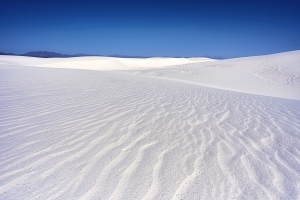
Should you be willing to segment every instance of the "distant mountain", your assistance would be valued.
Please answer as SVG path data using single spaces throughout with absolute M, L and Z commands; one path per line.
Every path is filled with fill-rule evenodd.
M 0 55 L 15 55 L 17 54 L 9 53 L 0 52 Z
M 104 56 L 102 55 L 90 54 L 86 54 L 80 53 L 82 54 L 63 54 L 55 52 L 41 51 L 36 51 L 34 52 L 28 52 L 24 54 L 18 54 L 8 53 L 0 52 L 0 55 L 12 55 L 27 56 L 32 57 L 49 58 L 62 58 L 75 57 L 92 56 Z M 139 56 L 130 56 L 114 54 L 115 55 L 109 55 L 106 57 L 110 57 L 127 58 L 147 58 L 149 57 Z
M 78 54 L 63 54 L 55 52 L 41 51 L 36 51 L 34 52 L 28 52 L 24 54 L 20 54 L 8 53 L 0 52 L 0 55 L 12 55 L 27 56 L 31 57 L 48 58 L 64 58 L 75 57 L 94 56 L 102 56 L 104 55 L 88 54 L 82 54 L 84 53 Z M 115 54 L 111 55 L 106 56 L 108 57 L 125 58 L 150 58 L 150 56 L 130 56 L 124 55 Z M 221 60 L 226 58 L 221 57 L 207 56 L 202 56 L 204 57 Z
M 36 51 L 38 52 L 30 52 L 23 54 L 20 55 L 23 56 L 36 57 L 45 58 L 63 58 L 70 57 L 70 55 L 62 54 L 54 52 L 40 51 Z
M 26 56 L 31 57 L 48 58 L 62 58 L 75 57 L 92 56 L 100 56 L 102 55 L 85 54 L 63 54 L 55 52 L 41 51 L 38 51 L 34 52 L 28 52 L 23 54 L 19 54 L 9 53 L 0 52 L 0 55 L 11 55 Z

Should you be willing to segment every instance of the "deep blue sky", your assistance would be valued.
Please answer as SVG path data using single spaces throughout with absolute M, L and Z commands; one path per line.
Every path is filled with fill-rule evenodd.
M 207 55 L 211 56 L 234 57 L 267 54 L 300 49 L 300 0 L 264 1 L 251 0 L 245 1 L 200 1 L 184 0 L 186 1 L 166 0 L 137 1 L 127 0 L 90 1 L 62 0 L 33 1 L 27 0 L 20 1 L 10 0 L 0 0 L 0 51 L 18 53 L 43 50 L 69 54 L 82 53 L 108 55 L 115 54 L 143 56 L 177 56 L 186 57 Z

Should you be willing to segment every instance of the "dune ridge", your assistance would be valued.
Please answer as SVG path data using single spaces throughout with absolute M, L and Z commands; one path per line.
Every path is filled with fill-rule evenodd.
M 126 70 L 141 69 L 158 68 L 170 66 L 186 64 L 190 63 L 203 62 L 213 61 L 213 59 L 201 57 L 197 58 L 168 58 L 164 57 L 142 58 L 126 58 L 108 57 L 94 56 L 88 57 L 60 58 L 41 58 L 21 56 L 12 56 L 0 55 L 0 64 L 12 65 L 31 66 L 39 67 L 58 68 L 74 69 L 97 70 L 107 71 L 116 70 Z
M 11 66 L 28 66 L 52 68 L 79 69 L 107 71 L 125 71 L 132 74 L 140 75 L 155 76 L 163 78 L 215 88 L 260 95 L 299 100 L 300 100 L 300 94 L 299 90 L 300 86 L 300 51 L 287 52 L 269 55 L 238 58 L 223 60 L 215 60 L 207 58 L 125 58 L 103 57 L 86 57 L 64 58 L 38 58 L 18 56 L 0 56 L 0 65 Z

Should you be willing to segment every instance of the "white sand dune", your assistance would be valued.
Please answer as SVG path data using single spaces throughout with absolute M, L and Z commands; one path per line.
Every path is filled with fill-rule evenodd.
M 188 59 L 188 58 L 133 58 L 126 58 L 104 57 L 97 56 L 91 57 L 85 57 L 63 58 L 39 58 L 20 56 L 6 56 L 0 55 L 0 64 L 13 65 L 31 66 L 42 67 L 74 69 L 100 70 L 108 71 L 115 70 L 126 70 L 141 69 L 158 68 L 177 65 L 202 62 L 213 61 L 213 59 L 205 58 Z
M 219 89 L 151 76 L 143 76 L 122 71 L 100 71 L 30 67 L 23 65 L 32 65 L 34 61 L 10 60 L 1 58 L 0 74 L 0 199 L 162 199 L 300 199 L 300 101 L 288 99 L 256 95 Z M 278 59 L 278 63 L 291 61 Z M 249 63 L 254 66 L 254 62 L 249 57 Z M 219 62 L 230 63 L 235 60 Z M 42 65 L 43 59 L 36 65 Z M 156 73 L 163 73 L 158 68 Z
M 294 52 L 289 52 L 264 56 L 249 57 L 208 62 L 189 64 L 172 67 L 161 69 L 137 71 L 131 73 L 164 77 L 193 82 L 198 84 L 216 88 L 242 92 L 276 97 L 300 100 L 300 51 L 292 51 Z

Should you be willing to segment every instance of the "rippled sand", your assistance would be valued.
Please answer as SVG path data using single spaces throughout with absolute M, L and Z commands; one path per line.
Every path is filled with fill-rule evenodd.
M 0 199 L 10 200 L 39 199 L 193 199 L 263 199 L 300 199 L 300 100 L 263 96 L 220 89 L 201 86 L 201 80 L 194 82 L 193 77 L 187 81 L 186 74 L 181 79 L 167 72 L 186 69 L 188 66 L 179 66 L 162 70 L 138 71 L 94 71 L 70 69 L 61 69 L 20 66 L 2 62 L 0 66 Z M 275 84 L 273 93 L 282 95 L 291 94 L 298 82 L 298 78 L 286 85 L 286 89 L 293 88 L 285 93 L 280 93 Z M 289 76 L 291 71 L 286 70 L 282 76 L 267 76 L 277 81 Z M 215 62 L 221 64 L 240 63 L 234 60 Z M 201 69 L 194 65 L 189 69 L 201 74 Z M 289 69 L 286 61 L 280 64 L 282 70 Z M 154 77 L 154 72 L 162 77 Z M 212 62 L 206 66 L 214 67 Z M 298 77 L 297 68 L 294 77 Z M 291 97 L 297 98 L 299 93 Z
M 254 95 L 209 88 L 185 83 L 119 72 L 110 72 L 22 67 L 0 67 L 1 114 L 0 119 L 0 199 L 190 199 L 300 199 L 300 101 Z

